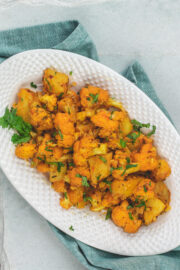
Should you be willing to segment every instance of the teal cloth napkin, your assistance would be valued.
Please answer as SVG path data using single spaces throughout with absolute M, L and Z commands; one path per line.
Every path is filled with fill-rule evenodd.
M 0 62 L 15 54 L 26 50 L 42 48 L 48 48 L 59 49 L 74 52 L 86 56 L 98 61 L 98 57 L 95 46 L 83 26 L 76 21 L 67 21 L 65 22 L 61 22 L 44 25 L 22 28 L 0 32 Z M 134 257 L 122 256 L 102 251 L 87 245 L 67 235 L 57 228 L 50 224 L 51 229 L 53 230 L 57 237 L 76 257 L 88 270 L 105 270 L 103 269 L 117 270 L 180 270 L 180 247 L 177 248 L 167 253 L 159 255 L 152 256 Z M 142 67 L 138 62 L 135 62 L 127 68 L 123 75 L 135 84 L 153 100 L 167 116 L 170 120 L 170 116 L 157 96 L 156 93 Z

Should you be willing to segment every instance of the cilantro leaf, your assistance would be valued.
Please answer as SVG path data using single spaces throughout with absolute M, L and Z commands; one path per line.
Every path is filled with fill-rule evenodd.
M 32 127 L 29 123 L 28 123 L 24 121 L 22 117 L 18 116 L 16 113 L 17 110 L 13 108 L 12 107 L 10 111 L 7 107 L 4 114 L 4 116 L 0 117 L 0 126 L 2 126 L 2 128 L 14 129 L 17 133 L 16 133 L 12 136 L 11 141 L 15 144 L 19 144 L 24 142 L 28 142 L 31 138 L 30 131 L 31 133 Z
M 92 98 L 92 104 L 99 102 L 98 101 L 99 94 L 94 95 L 94 94 L 91 93 L 89 94 Z
M 111 217 L 112 209 L 110 208 L 108 208 L 106 215 L 105 220 L 107 220 Z
M 85 176 L 83 176 L 79 174 L 76 174 L 76 177 L 82 178 L 82 186 L 89 187 L 89 182 L 88 184 L 87 177 Z
M 156 126 L 154 124 L 153 126 L 152 129 L 153 127 L 152 131 L 151 131 L 146 135 L 149 137 L 154 134 L 155 134 L 156 128 Z
M 99 156 L 99 159 L 105 163 L 107 163 L 107 161 L 103 156 Z
M 31 87 L 36 89 L 37 87 L 36 83 L 35 85 L 34 82 L 31 82 L 30 85 Z
M 122 148 L 125 148 L 126 146 L 126 141 L 125 141 L 122 139 L 120 139 L 120 144 Z
M 74 229 L 72 225 L 69 227 L 69 230 L 74 231 Z

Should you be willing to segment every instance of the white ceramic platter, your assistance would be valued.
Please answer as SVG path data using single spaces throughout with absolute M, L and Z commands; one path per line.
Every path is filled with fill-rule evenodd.
M 165 252 L 176 247 L 180 244 L 180 138 L 175 129 L 169 121 L 156 105 L 140 90 L 130 82 L 117 73 L 103 65 L 87 58 L 69 52 L 54 50 L 34 50 L 18 54 L 8 59 L 0 65 L 0 117 L 4 114 L 5 107 L 12 104 L 20 87 L 24 85 L 28 85 L 32 81 L 40 84 L 43 70 L 48 67 L 54 67 L 59 71 L 67 73 L 73 70 L 72 80 L 77 82 L 79 88 L 85 84 L 92 84 L 103 88 L 109 90 L 111 96 L 122 102 L 125 108 L 129 113 L 131 117 L 145 123 L 149 122 L 157 127 L 157 129 L 154 139 L 160 155 L 168 159 L 172 169 L 172 173 L 167 182 L 171 192 L 171 211 L 160 216 L 156 222 L 147 227 L 140 228 L 139 232 L 135 234 L 127 234 L 123 232 L 121 228 L 117 227 L 109 220 L 105 221 L 105 215 L 91 212 L 87 209 L 80 210 L 73 208 L 67 211 L 63 209 L 59 206 L 59 194 L 53 191 L 46 177 L 34 169 L 26 162 L 17 158 L 14 153 L 15 148 L 11 141 L 12 130 L 0 129 L 0 165 L 9 180 L 17 190 L 29 203 L 33 207 L 45 218 L 61 230 L 87 244 L 106 251 L 124 255 L 151 255 Z M 74 233 L 68 229 L 72 224 L 74 228 Z

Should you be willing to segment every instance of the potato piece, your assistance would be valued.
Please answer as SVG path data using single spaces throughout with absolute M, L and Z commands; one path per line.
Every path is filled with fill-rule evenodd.
M 24 121 L 30 123 L 30 114 L 29 116 L 30 109 L 30 105 L 35 98 L 36 94 L 30 90 L 29 89 L 21 88 L 18 94 L 18 102 L 16 106 L 17 110 L 17 115 L 22 117 Z
M 159 200 L 160 199 L 164 204 L 167 204 L 165 205 L 169 204 L 170 200 L 170 192 L 165 183 L 163 182 L 157 182 L 156 184 L 155 182 L 155 186 L 154 190 L 155 194 Z
M 90 200 L 92 206 L 91 206 L 90 210 L 96 212 L 100 211 L 105 208 L 102 204 L 102 193 L 100 191 L 97 191 L 93 192 L 91 195 L 90 193 L 91 200 L 91 202 Z
M 138 184 L 142 179 L 142 177 L 131 176 L 131 177 L 129 176 L 126 181 L 122 180 L 114 180 L 111 185 L 112 191 L 112 193 L 113 197 L 117 198 L 121 198 L 119 199 L 123 200 L 127 198 L 132 195 L 135 189 Z
M 109 98 L 106 104 L 108 105 L 106 106 L 113 107 L 114 107 L 121 110 L 121 111 L 125 111 L 123 107 L 122 103 L 118 102 L 115 100 L 111 98 Z
M 88 159 L 88 160 L 90 167 L 91 179 L 91 183 L 95 188 L 98 182 L 99 181 L 109 176 L 110 174 L 110 161 L 112 158 L 112 153 L 107 153 L 109 154 L 99 156 L 95 156 Z
M 121 131 L 123 136 L 125 136 L 132 132 L 133 128 L 133 126 L 128 116 L 124 118 L 124 119 L 120 124 L 120 131 Z
M 69 79 L 67 75 L 63 73 L 57 72 L 55 70 L 48 68 L 44 71 L 43 78 L 43 86 L 44 86 L 43 90 L 52 94 L 52 93 L 56 95 L 57 96 L 61 95 L 62 96 L 67 93 L 68 87 Z
M 158 166 L 153 172 L 152 170 L 152 175 L 157 182 L 160 181 L 164 181 L 171 173 L 171 169 L 169 165 L 166 160 L 162 159 L 158 160 Z
M 165 207 L 165 204 L 160 200 L 156 198 L 153 198 L 149 199 L 146 203 L 146 209 L 144 213 L 144 219 L 145 225 L 148 225 L 156 220 L 157 216 L 159 216 L 163 211 Z
M 51 171 L 50 172 L 50 176 L 49 178 L 50 182 L 54 182 L 63 180 L 65 175 L 67 171 L 67 166 L 65 163 L 63 168 L 62 166 L 60 170 L 61 171 L 57 171 L 57 167 L 58 166 L 54 165 L 50 165 L 51 169 L 52 167 L 53 166 L 53 170 Z

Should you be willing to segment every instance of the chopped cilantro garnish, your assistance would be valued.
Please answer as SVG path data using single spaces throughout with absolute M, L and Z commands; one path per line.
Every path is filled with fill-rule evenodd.
M 131 121 L 131 122 L 133 125 L 134 130 L 139 131 L 140 131 L 140 129 L 144 127 L 149 128 L 150 127 L 150 123 L 144 124 L 134 119 L 132 120 Z
M 128 157 L 127 156 L 126 160 L 129 165 L 130 162 L 130 158 Z
M 92 199 L 90 196 L 86 196 L 86 193 L 83 193 L 83 199 L 85 202 L 90 201 L 91 203 Z
M 127 207 L 127 210 L 133 208 L 133 206 L 129 204 Z
M 107 184 L 109 187 L 110 192 L 112 192 L 112 190 L 111 186 L 112 182 L 105 179 L 102 181 Z
M 151 186 L 151 180 L 149 183 L 149 186 Z
M 85 98 L 89 101 L 91 100 L 90 97 Z
M 47 146 L 45 149 L 45 150 L 51 152 L 53 152 L 53 150 L 48 148 Z
M 155 134 L 156 128 L 156 126 L 154 124 L 153 126 L 152 129 L 153 127 L 152 131 L 147 134 L 148 138 L 149 137 L 154 134 Z
M 36 83 L 35 85 L 34 82 L 31 82 L 30 85 L 31 87 L 36 89 L 37 87 Z
M 2 128 L 14 129 L 17 133 L 16 133 L 12 136 L 11 140 L 14 144 L 18 144 L 28 142 L 31 138 L 30 131 L 31 133 L 32 127 L 29 123 L 28 123 L 23 120 L 23 118 L 17 115 L 16 114 L 17 109 L 11 108 L 11 110 L 10 111 L 7 107 L 4 114 L 4 116 L 0 117 L 0 126 L 2 126 Z
M 62 141 L 63 139 L 63 135 L 60 129 L 58 129 L 58 132 L 61 138 Z
M 120 144 L 122 148 L 125 148 L 126 146 L 126 141 L 125 141 L 122 139 L 120 139 Z
M 67 192 L 65 192 L 64 195 L 65 199 L 68 199 Z
M 114 111 L 111 111 L 110 120 L 112 120 L 112 118 Z
M 56 165 L 57 167 L 57 171 L 60 172 L 61 171 L 61 167 L 64 167 L 64 164 L 61 162 L 45 162 L 48 164 L 52 165 Z
M 85 176 L 83 176 L 79 174 L 76 174 L 76 177 L 82 178 L 82 186 L 89 187 L 89 182 L 88 184 L 87 177 Z
M 96 177 L 99 182 L 101 175 L 99 175 Z
M 44 160 L 40 157 L 37 157 L 37 159 L 38 159 L 42 161 Z
M 49 87 L 49 90 L 52 91 L 52 87 L 48 80 L 47 79 L 46 77 L 45 80 Z
M 99 159 L 105 163 L 107 163 L 107 161 L 104 157 L 100 156 L 99 155 Z
M 147 192 L 148 191 L 146 186 L 144 184 L 143 188 L 144 186 L 144 192 Z
M 75 167 L 75 164 L 72 162 L 70 162 L 69 165 L 71 167 Z
M 74 229 L 72 225 L 69 227 L 69 230 L 74 231 Z
M 130 133 L 130 134 L 126 136 L 131 139 L 132 139 L 132 143 L 134 144 L 136 140 L 140 135 L 140 132 L 137 133 L 133 132 L 134 133 Z
M 105 220 L 107 220 L 111 217 L 112 209 L 110 208 L 108 208 L 106 215 Z
M 126 172 L 126 170 L 134 167 L 137 167 L 137 164 L 127 164 L 126 167 L 121 175 L 122 177 Z
M 140 200 L 142 201 L 137 205 L 135 206 L 139 208 L 140 207 L 144 206 L 146 210 L 146 205 L 144 200 Z
M 98 101 L 99 94 L 94 95 L 94 94 L 91 93 L 89 94 L 92 98 L 92 104 L 99 102 Z
M 132 221 L 133 219 L 133 217 L 131 212 L 127 213 L 129 214 L 129 217 Z
M 64 92 L 63 92 L 58 95 L 58 99 L 60 99 L 64 94 Z
M 69 73 L 70 77 L 73 73 L 71 70 Z

